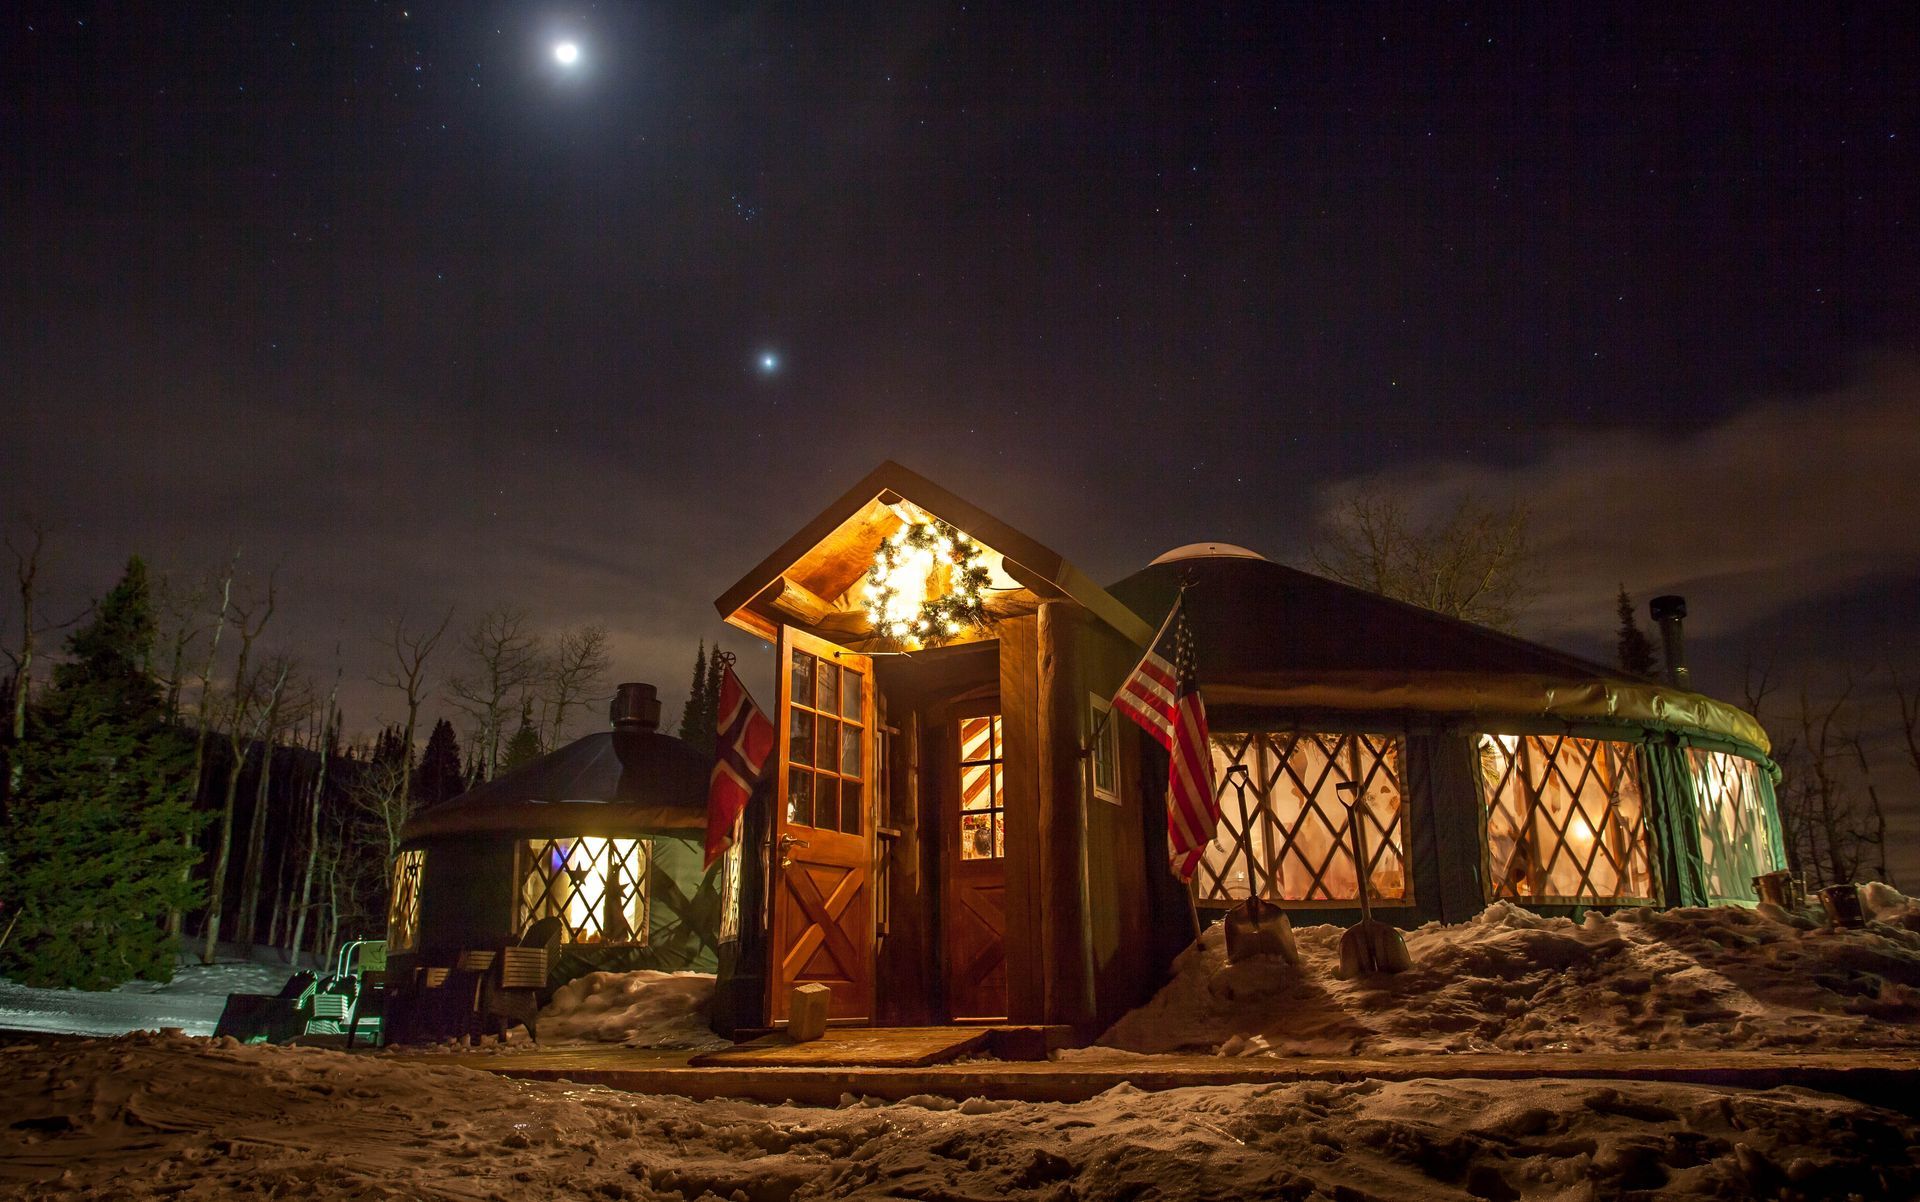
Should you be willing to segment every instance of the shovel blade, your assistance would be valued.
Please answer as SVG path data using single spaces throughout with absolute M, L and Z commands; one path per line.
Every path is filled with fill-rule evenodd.
M 1346 980 L 1361 975 L 1404 972 L 1412 967 L 1412 960 L 1400 931 L 1389 924 L 1366 918 L 1342 934 L 1339 977 Z

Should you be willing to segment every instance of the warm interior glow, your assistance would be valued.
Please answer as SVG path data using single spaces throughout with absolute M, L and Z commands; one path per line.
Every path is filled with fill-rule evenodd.
M 1315 905 L 1345 905 L 1358 900 L 1358 880 L 1350 822 L 1356 818 L 1365 824 L 1370 892 L 1374 905 L 1411 901 L 1405 853 L 1406 828 L 1401 786 L 1402 743 L 1389 736 L 1326 732 L 1214 733 L 1212 755 L 1222 818 L 1193 883 L 1196 900 L 1206 902 L 1238 901 L 1255 896 L 1278 902 Z M 1356 795 L 1341 786 L 1360 785 Z
M 1561 735 L 1482 734 L 1479 752 L 1484 804 L 1489 897 L 1561 904 L 1611 903 L 1652 900 L 1649 842 L 1644 824 L 1637 752 L 1634 744 Z
M 417 848 L 401 851 L 395 861 L 388 916 L 388 946 L 391 951 L 408 951 L 417 947 L 419 932 L 421 878 L 424 870 L 425 852 Z
M 559 917 L 566 929 L 565 941 L 576 943 L 643 943 L 647 941 L 647 874 L 650 846 L 643 840 L 582 836 L 527 841 L 521 879 L 521 931 L 544 917 Z

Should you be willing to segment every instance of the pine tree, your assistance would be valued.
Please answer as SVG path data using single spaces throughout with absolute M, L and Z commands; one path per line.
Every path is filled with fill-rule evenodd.
M 190 795 L 192 741 L 166 723 L 161 688 L 147 670 L 156 633 L 145 564 L 136 556 L 118 585 L 97 604 L 91 621 L 67 640 L 68 661 L 56 668 L 51 685 L 33 708 L 22 752 L 22 781 L 7 814 L 6 843 L 10 854 L 0 874 L 0 894 L 19 906 L 17 927 L 0 955 L 9 970 L 30 985 L 108 989 L 137 976 L 164 982 L 172 977 L 178 942 L 163 929 L 169 909 L 195 904 L 185 872 L 199 856 L 190 843 L 195 821 Z
M 707 687 L 703 697 L 704 714 L 702 726 L 704 737 L 699 749 L 709 756 L 714 753 L 718 730 L 719 702 L 726 666 L 720 647 L 717 642 L 715 648 L 708 661 Z
M 682 740 L 696 747 L 711 741 L 711 730 L 703 726 L 708 710 L 705 701 L 707 685 L 707 662 L 703 639 L 697 651 L 689 693 L 678 732 Z
M 543 753 L 538 730 L 533 721 L 530 700 L 523 700 L 519 725 L 507 743 L 499 766 L 502 773 L 511 772 L 532 762 Z
M 459 744 L 452 723 L 443 718 L 436 722 L 427 742 L 415 775 L 414 795 L 425 805 L 444 801 L 464 790 L 465 785 Z
M 1620 623 L 1617 633 L 1617 654 L 1619 666 L 1627 672 L 1651 678 L 1656 674 L 1655 652 L 1651 643 L 1637 625 L 1634 603 L 1622 584 L 1617 595 L 1617 611 Z

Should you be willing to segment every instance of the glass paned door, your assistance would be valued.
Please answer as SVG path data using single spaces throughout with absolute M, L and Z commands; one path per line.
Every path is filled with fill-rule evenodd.
M 874 860 L 871 781 L 874 716 L 871 659 L 789 627 L 783 627 L 779 638 L 778 798 L 770 852 L 773 911 L 769 1012 L 777 1022 L 786 1018 L 793 986 L 817 982 L 832 990 L 831 1018 L 861 1022 L 872 1015 L 874 932 L 872 885 Z

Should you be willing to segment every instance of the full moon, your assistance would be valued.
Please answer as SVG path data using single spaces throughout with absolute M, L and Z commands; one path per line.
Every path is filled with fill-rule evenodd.
M 577 43 L 570 41 L 562 41 L 554 45 L 553 54 L 556 61 L 563 66 L 572 66 L 580 59 L 580 49 Z

